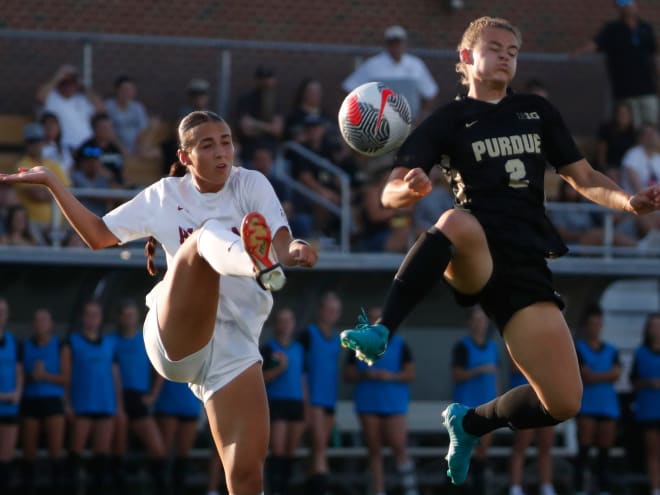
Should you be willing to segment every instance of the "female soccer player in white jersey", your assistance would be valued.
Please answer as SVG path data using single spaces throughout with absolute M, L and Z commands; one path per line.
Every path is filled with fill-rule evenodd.
M 194 392 L 204 403 L 214 439 L 226 473 L 228 487 L 232 495 L 257 495 L 263 492 L 263 465 L 267 450 L 269 421 L 258 344 L 259 333 L 272 305 L 270 290 L 281 289 L 285 277 L 277 260 L 285 265 L 314 266 L 317 254 L 305 241 L 292 239 L 284 213 L 271 186 L 262 174 L 233 166 L 234 152 L 231 130 L 223 120 L 212 112 L 191 112 L 182 119 L 178 129 L 179 143 L 177 172 L 187 168 L 184 176 L 165 178 L 148 187 L 131 200 L 100 218 L 90 212 L 45 168 L 37 167 L 11 175 L 0 175 L 0 182 L 38 184 L 48 187 L 70 223 L 93 250 L 151 236 L 160 242 L 166 253 L 168 270 L 164 278 L 147 296 L 149 311 L 144 324 L 144 337 L 149 358 L 158 372 L 170 380 L 188 382 Z M 151 240 L 149 252 L 149 269 L 153 272 L 153 244 Z

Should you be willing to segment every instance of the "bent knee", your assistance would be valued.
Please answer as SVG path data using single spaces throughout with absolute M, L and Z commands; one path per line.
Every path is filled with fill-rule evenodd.
M 481 226 L 475 217 L 471 214 L 460 210 L 452 209 L 443 213 L 434 226 L 443 232 L 452 242 L 455 245 L 463 243 L 472 243 L 480 241 L 486 242 L 485 234 Z
M 261 494 L 263 491 L 263 463 L 256 460 L 250 460 L 241 462 L 235 463 L 230 470 L 227 476 L 231 486 L 231 493 L 242 494 Z
M 554 418 L 560 421 L 564 421 L 574 417 L 579 413 L 581 407 L 582 393 L 582 389 L 581 387 L 573 393 L 568 393 L 546 405 L 546 408 L 549 414 Z

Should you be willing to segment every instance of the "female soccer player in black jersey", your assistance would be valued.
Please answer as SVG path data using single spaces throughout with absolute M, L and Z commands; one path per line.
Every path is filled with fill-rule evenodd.
M 478 302 L 498 326 L 513 359 L 530 383 L 515 388 L 490 402 L 474 408 L 452 403 L 443 413 L 450 438 L 448 474 L 456 485 L 465 482 L 472 450 L 479 437 L 499 427 L 532 428 L 552 425 L 574 416 L 580 408 L 582 389 L 579 366 L 570 332 L 560 310 L 564 306 L 554 287 L 545 258 L 560 256 L 568 251 L 544 213 L 543 176 L 548 163 L 580 194 L 603 206 L 636 214 L 648 213 L 660 208 L 660 186 L 656 185 L 631 196 L 583 160 L 557 110 L 545 99 L 536 95 L 512 94 L 507 89 L 514 76 L 522 38 L 518 29 L 505 19 L 482 17 L 470 23 L 458 47 L 460 61 L 456 67 L 468 89 L 467 95 L 439 108 L 415 129 L 398 152 L 390 178 L 382 194 L 383 205 L 394 208 L 410 206 L 432 190 L 428 174 L 434 165 L 441 165 L 450 172 L 456 207 L 443 213 L 433 227 L 421 235 L 400 266 L 387 295 L 380 322 L 373 326 L 361 320 L 356 328 L 342 333 L 342 345 L 355 350 L 359 358 L 372 362 L 385 350 L 387 337 L 441 278 L 447 281 L 461 304 L 470 305 Z

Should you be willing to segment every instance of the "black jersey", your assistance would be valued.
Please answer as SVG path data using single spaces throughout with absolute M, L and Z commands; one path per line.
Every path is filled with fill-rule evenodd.
M 511 94 L 495 104 L 464 97 L 458 99 L 438 109 L 416 128 L 400 149 L 395 160 L 395 165 L 410 168 L 420 167 L 428 173 L 434 165 L 440 165 L 448 171 L 457 207 L 470 211 L 481 223 L 489 240 L 543 253 L 546 257 L 557 257 L 567 253 L 566 247 L 545 214 L 544 201 L 544 172 L 548 163 L 557 170 L 582 158 L 558 111 L 543 97 L 527 94 Z

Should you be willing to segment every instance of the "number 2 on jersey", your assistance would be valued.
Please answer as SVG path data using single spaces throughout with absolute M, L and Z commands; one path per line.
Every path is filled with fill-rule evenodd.
M 519 159 L 509 159 L 505 164 L 505 169 L 509 176 L 509 186 L 513 188 L 520 188 L 527 187 L 530 181 L 524 177 L 526 177 L 526 169 L 524 163 Z

